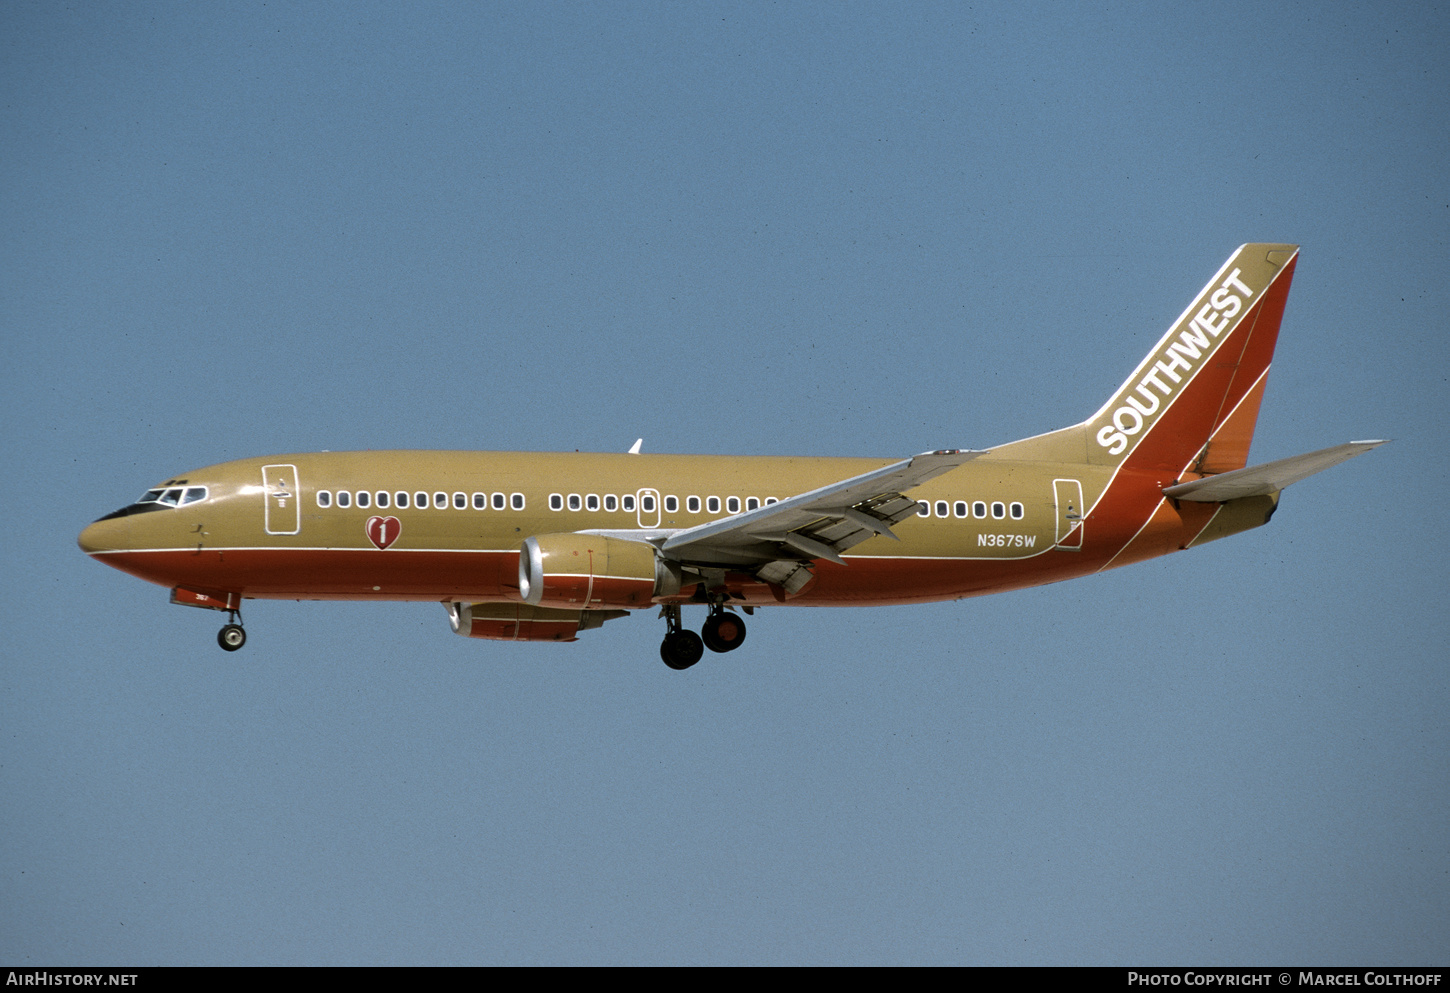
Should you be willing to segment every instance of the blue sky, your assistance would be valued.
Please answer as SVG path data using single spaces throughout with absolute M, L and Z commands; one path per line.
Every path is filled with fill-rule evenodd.
M 1447 569 L 1438 538 L 1447 474 L 1447 313 L 1450 297 L 1450 14 L 1437 5 L 424 4 L 10 4 L 0 11 L 0 345 L 0 450 L 13 473 L 0 613 L 6 631 L 0 716 L 0 961 L 11 963 L 1219 963 L 1444 964 L 1450 927 Z M 1271 526 L 1202 549 L 1063 585 L 932 607 L 759 612 L 743 649 L 676 674 L 659 664 L 660 621 L 632 616 L 563 647 L 456 639 L 435 604 L 252 603 L 244 652 L 220 653 L 212 614 L 169 607 L 165 592 L 88 561 L 73 544 L 83 525 L 173 474 L 236 457 L 323 449 L 451 448 L 668 452 L 901 456 L 939 447 L 983 447 L 1076 422 L 1098 408 L 1234 247 L 1249 240 L 1303 244 L 1251 460 L 1260 462 L 1363 437 L 1395 443 L 1290 489 Z

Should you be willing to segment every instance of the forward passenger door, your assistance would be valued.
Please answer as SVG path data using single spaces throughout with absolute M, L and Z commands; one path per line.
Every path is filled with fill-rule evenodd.
M 300 510 L 301 490 L 295 465 L 267 465 L 262 468 L 264 497 L 264 529 L 267 534 L 290 535 L 300 533 Z

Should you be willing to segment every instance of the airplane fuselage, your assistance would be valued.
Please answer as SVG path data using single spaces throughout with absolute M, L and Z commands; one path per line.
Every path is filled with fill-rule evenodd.
M 520 543 L 531 534 L 625 530 L 653 536 L 677 532 L 888 465 L 887 459 L 401 451 L 297 454 L 235 461 L 197 470 L 168 481 L 172 490 L 206 488 L 206 497 L 177 507 L 151 502 L 96 522 L 83 536 L 82 547 L 117 568 L 162 586 L 264 599 L 466 601 L 517 600 Z M 893 527 L 899 541 L 879 535 L 850 550 L 845 565 L 822 561 L 811 584 L 790 596 L 742 572 L 726 574 L 735 601 L 743 604 L 880 605 L 948 600 L 1066 579 L 1116 564 L 1151 518 L 1170 476 L 1117 473 L 1111 506 L 1098 506 L 1116 472 L 1109 467 L 993 459 L 989 453 L 915 489 L 919 512 Z M 1182 504 L 1152 535 L 1164 552 L 1199 540 L 1218 505 Z M 690 602 L 698 593 L 688 586 L 651 602 Z

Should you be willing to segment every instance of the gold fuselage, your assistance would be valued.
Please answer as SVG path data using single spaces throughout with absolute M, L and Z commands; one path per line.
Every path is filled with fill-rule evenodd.
M 517 601 L 519 545 L 531 535 L 595 530 L 626 531 L 645 536 L 684 529 L 887 465 L 887 459 L 401 451 L 294 454 L 229 462 L 186 473 L 169 484 L 207 487 L 207 497 L 190 504 L 115 515 L 92 524 L 80 538 L 85 551 L 119 569 L 164 586 L 249 598 L 423 600 L 468 602 Z M 741 572 L 730 579 L 737 600 L 759 604 L 872 605 L 952 599 L 1064 579 L 1209 540 L 1217 505 L 1169 505 L 1160 490 L 1173 481 L 1097 466 L 995 458 L 989 453 L 911 491 L 926 511 L 893 527 L 899 541 L 879 536 L 850 549 L 845 566 L 819 561 L 813 583 L 785 600 Z M 1264 507 L 1245 514 L 1244 527 L 1264 522 Z M 655 601 L 689 600 L 689 588 Z

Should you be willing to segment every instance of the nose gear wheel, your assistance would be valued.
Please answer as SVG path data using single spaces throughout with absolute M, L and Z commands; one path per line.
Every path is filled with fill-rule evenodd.
M 222 627 L 218 633 L 217 639 L 218 643 L 223 650 L 230 652 L 238 651 L 246 643 L 246 632 L 239 622 L 241 620 L 239 611 L 228 611 L 229 617 L 229 623 Z

